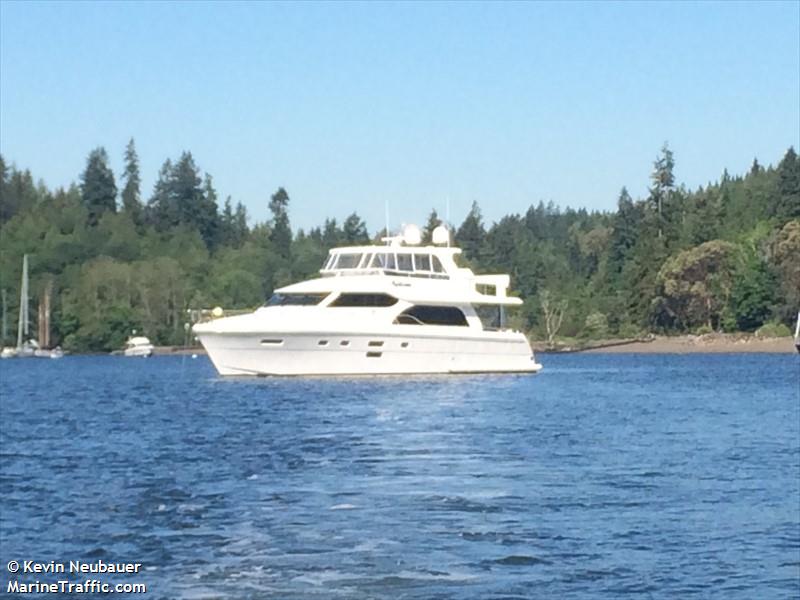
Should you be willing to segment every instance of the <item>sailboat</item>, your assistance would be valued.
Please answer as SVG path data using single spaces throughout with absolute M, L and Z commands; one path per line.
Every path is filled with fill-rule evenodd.
M 0 358 L 29 358 L 33 357 L 58 358 L 64 355 L 59 347 L 53 350 L 41 349 L 38 342 L 30 337 L 30 325 L 29 304 L 28 299 L 29 291 L 28 256 L 26 253 L 23 257 L 23 266 L 20 293 L 20 307 L 18 325 L 17 343 L 15 348 L 5 347 L 0 354 Z

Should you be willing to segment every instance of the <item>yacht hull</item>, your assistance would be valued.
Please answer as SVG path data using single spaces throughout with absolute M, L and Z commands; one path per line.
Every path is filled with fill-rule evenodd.
M 542 368 L 535 361 L 526 338 L 520 333 L 498 333 L 480 336 L 448 336 L 388 334 L 300 333 L 197 333 L 218 373 L 224 376 L 261 376 L 417 374 L 454 373 L 534 373 Z

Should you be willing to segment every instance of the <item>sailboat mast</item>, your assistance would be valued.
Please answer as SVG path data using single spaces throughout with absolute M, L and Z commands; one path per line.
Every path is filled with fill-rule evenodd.
M 23 258 L 23 266 L 20 296 L 20 308 L 18 328 L 17 347 L 18 349 L 22 348 L 25 336 L 29 335 L 28 293 L 28 256 L 26 253 Z
M 0 339 L 0 345 L 5 345 L 8 333 L 7 308 L 7 295 L 6 290 L 4 287 L 2 290 L 2 339 Z

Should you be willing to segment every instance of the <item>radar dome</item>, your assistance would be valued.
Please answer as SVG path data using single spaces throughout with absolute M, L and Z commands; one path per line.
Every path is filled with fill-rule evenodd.
M 402 235 L 404 243 L 408 245 L 417 245 L 421 243 L 422 237 L 421 231 L 418 226 L 412 224 L 404 226 Z
M 438 245 L 445 244 L 449 243 L 450 233 L 448 229 L 443 225 L 438 225 L 432 232 L 432 242 Z

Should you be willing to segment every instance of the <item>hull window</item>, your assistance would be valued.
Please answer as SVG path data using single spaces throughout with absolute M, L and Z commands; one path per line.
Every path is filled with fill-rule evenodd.
M 373 347 L 379 347 L 383 346 L 384 342 L 382 341 L 370 341 L 368 344 L 368 346 Z
M 419 305 L 413 306 L 401 313 L 395 320 L 395 324 L 432 325 L 459 326 L 468 326 L 466 318 L 463 312 L 456 307 Z
M 328 340 L 319 340 L 318 343 L 319 346 L 327 346 L 328 344 Z
M 372 358 L 379 358 L 382 356 L 382 352 L 367 352 L 366 355 L 367 357 Z
M 264 346 L 273 346 L 282 345 L 283 343 L 283 339 L 263 339 L 259 342 Z
M 344 340 L 340 341 L 340 346 L 349 346 L 350 343 L 349 340 Z
M 345 293 L 338 296 L 329 306 L 334 307 L 388 307 L 394 305 L 398 299 L 386 294 L 357 294 Z

